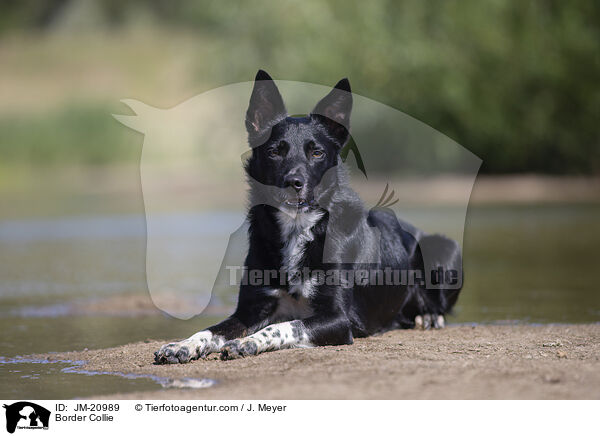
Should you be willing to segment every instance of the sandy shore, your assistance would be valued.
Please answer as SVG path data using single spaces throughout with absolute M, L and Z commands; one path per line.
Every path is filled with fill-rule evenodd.
M 218 385 L 203 389 L 159 389 L 155 391 L 112 395 L 104 398 L 124 399 L 600 399 L 600 324 L 586 325 L 542 325 L 451 326 L 440 331 L 395 331 L 371 338 L 357 339 L 353 345 L 277 351 L 251 358 L 222 362 L 216 356 L 184 365 L 153 366 L 153 353 L 164 341 L 149 341 L 108 349 L 46 354 L 37 357 L 56 359 L 85 360 L 84 370 L 149 374 L 177 379 L 187 377 L 216 379 Z

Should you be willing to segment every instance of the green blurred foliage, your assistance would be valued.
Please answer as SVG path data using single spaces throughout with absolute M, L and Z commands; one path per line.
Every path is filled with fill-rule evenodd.
M 133 161 L 140 154 L 140 145 L 139 134 L 124 128 L 111 117 L 109 106 L 91 106 L 83 104 L 70 106 L 58 111 L 25 117 L 19 116 L 0 116 L 0 154 L 3 163 L 44 165 L 83 164 L 98 165 L 111 163 L 117 160 L 126 160 Z
M 202 54 L 194 63 L 199 83 L 210 87 L 251 79 L 257 68 L 265 68 L 276 78 L 330 84 L 345 76 L 349 76 L 355 92 L 380 101 L 410 114 L 449 136 L 481 157 L 484 172 L 531 172 L 596 174 L 600 172 L 600 130 L 598 126 L 600 102 L 600 1 L 451 0 L 443 1 L 395 1 L 351 2 L 338 0 L 324 2 L 311 0 L 271 2 L 164 0 L 120 2 L 113 0 L 98 0 L 96 10 L 108 29 L 125 28 L 139 16 L 151 17 L 152 25 L 191 32 L 201 40 Z M 0 32 L 22 31 L 45 32 L 77 0 L 5 1 L 0 12 Z M 30 143 L 36 141 L 24 137 L 13 139 Z M 103 138 L 110 134 L 92 130 Z M 93 160 L 104 159 L 94 151 Z

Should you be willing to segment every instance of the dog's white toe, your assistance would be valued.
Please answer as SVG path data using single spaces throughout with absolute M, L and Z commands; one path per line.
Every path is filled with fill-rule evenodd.
M 440 329 L 445 327 L 445 317 L 442 315 L 438 315 L 425 314 L 421 315 L 417 315 L 415 318 L 415 329 L 426 330 L 433 328 L 436 329 Z

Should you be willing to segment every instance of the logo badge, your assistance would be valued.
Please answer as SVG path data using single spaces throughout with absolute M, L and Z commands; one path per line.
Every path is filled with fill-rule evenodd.
M 2 405 L 6 410 L 6 428 L 9 433 L 14 433 L 16 429 L 48 429 L 51 412 L 43 407 L 31 402 L 21 401 L 8 405 Z

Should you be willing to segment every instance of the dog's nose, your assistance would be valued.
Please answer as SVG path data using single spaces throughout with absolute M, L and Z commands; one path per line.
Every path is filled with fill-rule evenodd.
M 302 177 L 297 174 L 287 176 L 284 181 L 284 186 L 285 188 L 289 187 L 293 187 L 298 193 L 304 186 L 304 181 Z

